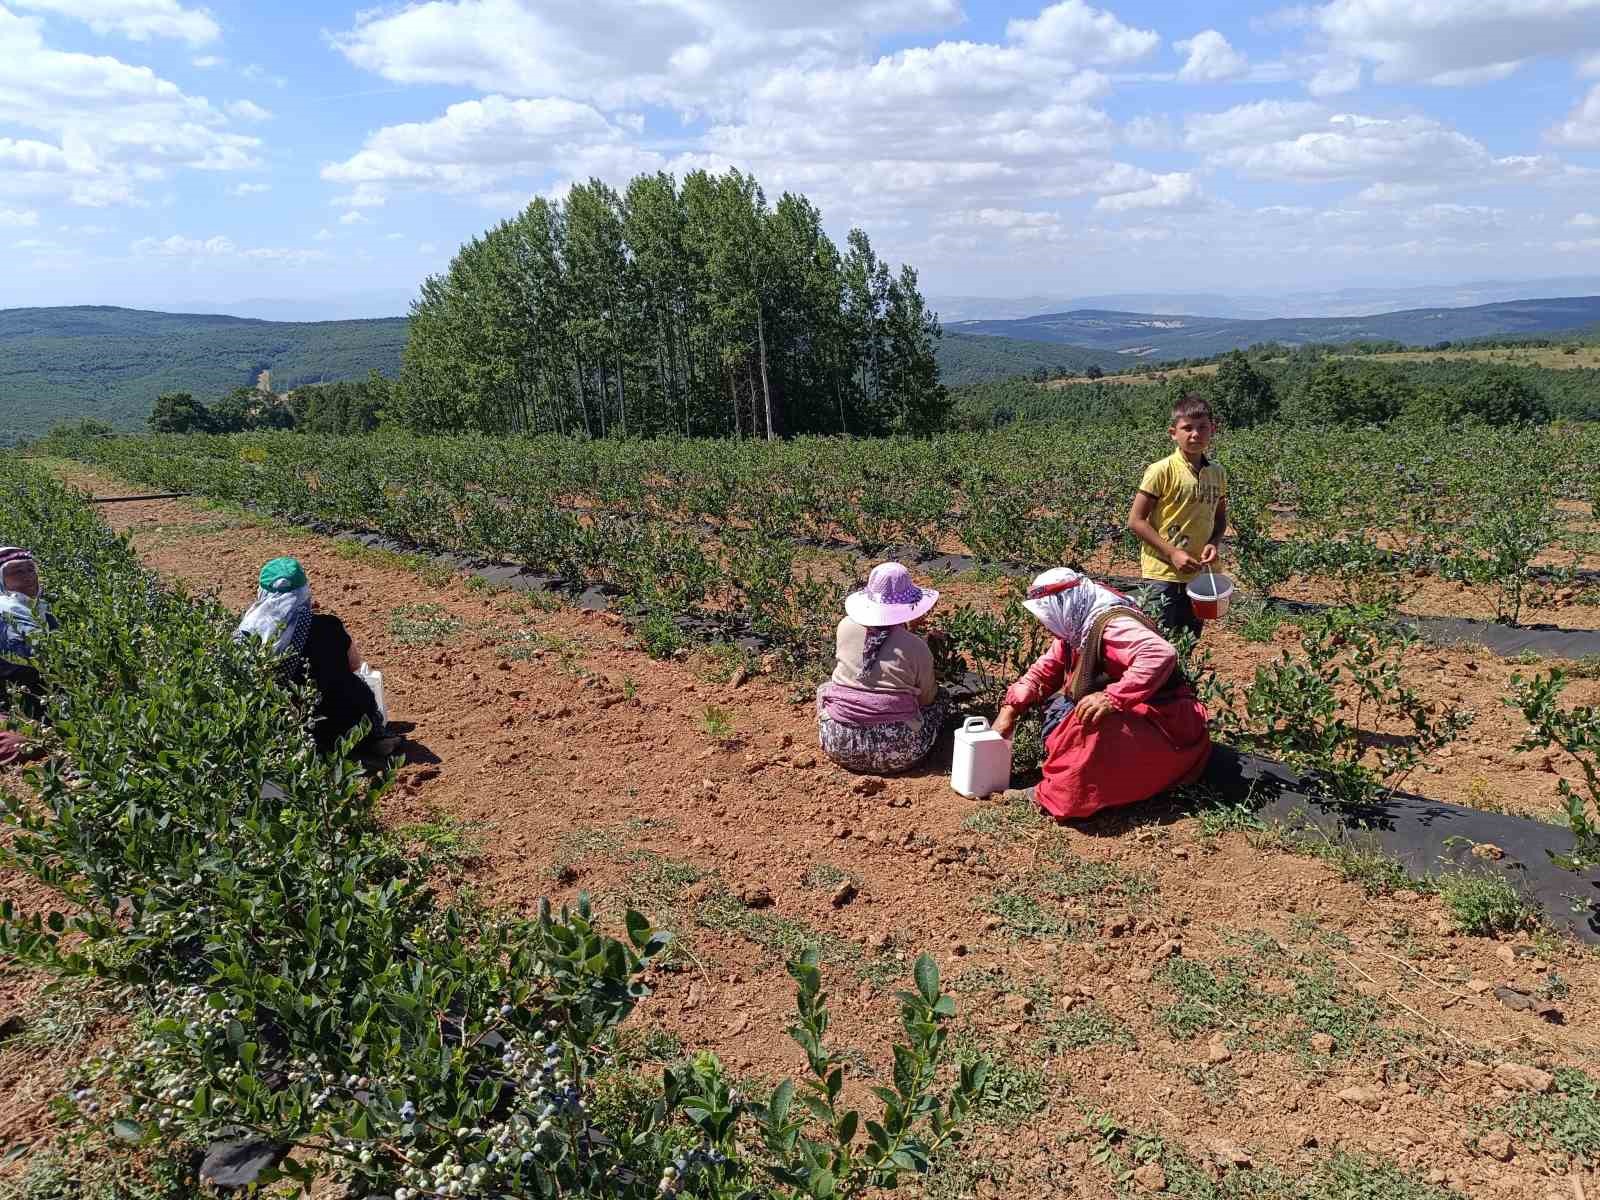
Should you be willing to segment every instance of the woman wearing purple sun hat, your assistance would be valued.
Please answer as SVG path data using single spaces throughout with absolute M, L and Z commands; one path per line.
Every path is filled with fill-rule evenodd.
M 918 587 L 902 564 L 892 561 L 875 566 L 864 587 L 845 598 L 846 615 L 836 629 L 836 666 L 831 679 L 817 690 L 817 709 L 821 749 L 832 761 L 852 772 L 884 775 L 907 769 L 927 756 L 943 724 L 947 705 L 939 699 L 933 654 L 926 640 L 917 632 L 940 596 L 936 590 Z

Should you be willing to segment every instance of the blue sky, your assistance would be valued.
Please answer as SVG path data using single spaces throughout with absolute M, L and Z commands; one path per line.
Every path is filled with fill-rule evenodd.
M 916 263 L 929 293 L 977 295 L 1321 288 L 1600 273 L 1600 0 L 1325 0 L 1300 5 L 870 0 L 649 0 L 438 0 L 376 8 L 287 0 L 266 4 L 172 0 L 0 0 L 0 306 L 103 302 L 168 308 L 270 297 L 391 311 L 464 240 L 541 194 L 558 196 L 571 180 L 598 176 L 619 185 L 638 171 L 736 167 L 755 172 L 772 197 L 789 188 L 812 196 L 837 236 L 859 223 L 888 258 Z

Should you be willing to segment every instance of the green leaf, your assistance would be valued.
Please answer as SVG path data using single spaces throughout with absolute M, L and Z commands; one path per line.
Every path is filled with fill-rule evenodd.
M 636 948 L 643 948 L 648 942 L 651 930 L 651 924 L 644 916 L 635 910 L 629 909 L 625 914 L 624 921 L 629 939 Z
M 923 999 L 930 1005 L 935 1004 L 939 996 L 940 974 L 937 965 L 929 954 L 923 953 L 917 959 L 914 968 L 914 978 L 918 989 Z
M 795 1087 L 791 1080 L 785 1079 L 774 1090 L 768 1108 L 768 1115 L 770 1123 L 775 1126 L 783 1124 L 787 1118 L 794 1097 Z
M 121 1140 L 136 1144 L 142 1141 L 145 1135 L 144 1127 L 140 1123 L 121 1117 L 113 1122 L 112 1129 L 115 1136 Z

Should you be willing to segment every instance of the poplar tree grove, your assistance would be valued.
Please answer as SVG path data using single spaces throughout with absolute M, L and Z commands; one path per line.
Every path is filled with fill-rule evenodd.
M 620 194 L 597 179 L 574 187 L 558 204 L 537 197 L 522 213 L 463 245 L 444 273 L 427 278 L 413 306 L 401 377 L 388 406 L 389 417 L 418 432 L 551 432 L 581 436 L 745 436 L 922 433 L 938 428 L 950 404 L 933 355 L 941 331 L 908 264 L 893 274 L 858 228 L 850 232 L 843 254 L 824 232 L 820 211 L 804 197 L 786 193 L 771 207 L 754 177 L 732 170 L 726 174 L 640 175 Z

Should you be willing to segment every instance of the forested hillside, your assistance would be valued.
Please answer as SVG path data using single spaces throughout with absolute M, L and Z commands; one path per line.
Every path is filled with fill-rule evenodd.
M 1209 356 L 1260 343 L 1277 343 L 1287 346 L 1372 340 L 1419 346 L 1497 336 L 1529 336 L 1581 329 L 1600 321 L 1600 296 L 1521 300 L 1458 308 L 1426 308 L 1356 317 L 1243 320 L 1191 315 L 1087 310 L 1042 315 L 1019 320 L 959 322 L 951 330 L 1119 352 L 1123 364 Z
M 16 433 L 42 433 L 59 420 L 91 417 L 121 428 L 142 428 L 158 393 L 184 390 L 210 399 L 255 383 L 261 370 L 271 370 L 273 387 L 282 391 L 313 381 L 364 378 L 372 368 L 391 376 L 398 372 L 408 324 L 405 319 L 296 323 L 256 321 L 216 315 L 166 313 L 99 306 L 0 310 L 0 444 L 14 439 Z

